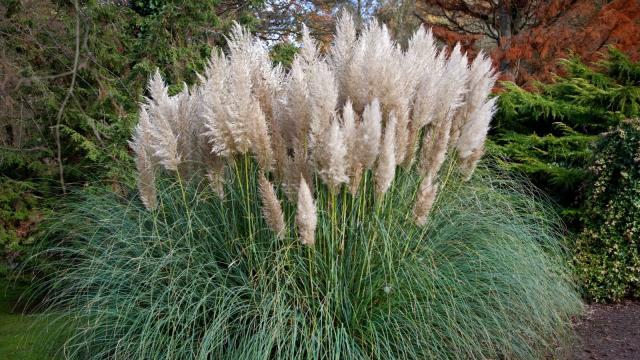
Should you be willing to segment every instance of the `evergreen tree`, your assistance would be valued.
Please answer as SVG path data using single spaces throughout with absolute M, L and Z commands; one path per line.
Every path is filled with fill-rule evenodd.
M 512 83 L 504 83 L 505 91 L 500 95 L 498 112 L 494 125 L 493 147 L 503 158 L 502 163 L 505 167 L 525 173 L 536 185 L 544 190 L 562 206 L 566 221 L 574 230 L 580 225 L 580 210 L 583 206 L 588 177 L 588 168 L 592 161 L 592 146 L 598 135 L 619 124 L 623 119 L 638 116 L 640 112 L 640 65 L 631 61 L 618 50 L 610 48 L 606 60 L 588 66 L 575 57 L 561 61 L 566 75 L 557 77 L 552 84 L 537 84 L 534 92 L 527 91 Z

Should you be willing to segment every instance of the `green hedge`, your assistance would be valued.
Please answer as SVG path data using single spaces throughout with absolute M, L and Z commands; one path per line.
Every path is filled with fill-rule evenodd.
M 572 230 L 580 231 L 581 227 L 582 210 L 588 186 L 589 167 L 592 162 L 592 146 L 599 134 L 618 124 L 626 118 L 640 116 L 640 66 L 617 50 L 611 47 L 605 60 L 588 66 L 575 57 L 562 62 L 566 75 L 558 76 L 552 84 L 537 84 L 535 91 L 528 91 L 512 83 L 504 83 L 505 91 L 500 95 L 498 112 L 494 121 L 493 148 L 504 157 L 503 166 L 523 173 L 561 205 L 565 220 Z
M 625 297 L 640 297 L 640 120 L 636 119 L 623 122 L 620 126 L 602 136 L 594 150 L 595 160 L 590 169 L 595 177 L 588 194 L 583 214 L 584 229 L 578 237 L 575 259 L 579 274 L 592 298 L 596 301 L 620 300 Z
M 565 221 L 573 233 L 576 271 L 582 282 L 588 297 L 598 302 L 615 301 L 640 295 L 640 262 L 638 242 L 640 227 L 640 138 L 638 120 L 624 120 L 640 116 L 640 66 L 615 49 L 610 49 L 605 60 L 587 67 L 577 57 L 562 62 L 567 75 L 557 77 L 552 84 L 539 84 L 532 93 L 511 83 L 504 84 L 506 91 L 500 95 L 499 108 L 491 146 L 502 158 L 503 167 L 523 173 L 547 193 L 559 204 Z

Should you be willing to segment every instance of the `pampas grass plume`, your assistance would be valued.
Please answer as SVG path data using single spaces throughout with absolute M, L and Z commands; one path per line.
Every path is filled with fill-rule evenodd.
M 432 183 L 432 177 L 425 177 L 420 184 L 417 194 L 416 200 L 413 211 L 414 217 L 416 224 L 422 226 L 427 222 L 428 216 L 434 204 L 438 191 L 439 185 Z
M 305 245 L 312 246 L 315 244 L 315 233 L 317 222 L 316 207 L 309 187 L 303 176 L 301 176 L 298 191 L 298 195 L 296 219 L 296 223 L 301 243 Z
M 362 122 L 358 124 L 356 140 L 357 142 L 357 154 L 360 158 L 360 163 L 367 169 L 372 167 L 378 156 L 380 145 L 382 115 L 380 109 L 380 102 L 375 98 L 370 104 L 365 107 L 362 117 Z
M 150 136 L 149 134 L 151 123 L 150 125 L 149 116 L 144 106 L 141 106 L 139 119 L 139 123 L 135 127 L 133 140 L 128 143 L 135 154 L 135 161 L 138 172 L 138 177 L 137 182 L 142 202 L 148 210 L 156 209 L 157 204 L 155 182 L 155 167 L 151 152 Z
M 262 213 L 268 225 L 274 233 L 276 233 L 279 238 L 283 238 L 285 231 L 285 224 L 284 217 L 280 202 L 277 197 L 272 184 L 261 171 L 259 178 L 259 187 L 262 203 Z
M 396 162 L 395 147 L 396 119 L 395 114 L 392 113 L 387 122 L 382 142 L 381 150 L 376 169 L 375 168 L 376 194 L 380 199 L 385 194 L 391 185 L 392 182 L 395 175 Z

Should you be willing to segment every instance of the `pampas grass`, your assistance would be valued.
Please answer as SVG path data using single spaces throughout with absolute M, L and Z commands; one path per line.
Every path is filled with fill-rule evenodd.
M 438 172 L 450 150 L 455 150 L 460 157 L 463 173 L 470 175 L 481 154 L 496 100 L 488 97 L 496 78 L 489 59 L 481 54 L 469 65 L 466 56 L 458 45 L 449 52 L 436 49 L 431 32 L 420 27 L 404 50 L 392 39 L 386 27 L 373 21 L 356 36 L 353 20 L 345 12 L 339 20 L 333 45 L 327 56 L 322 56 L 307 28 L 303 29 L 302 48 L 287 74 L 269 61 L 267 45 L 236 24 L 229 38 L 229 52 L 225 54 L 215 52 L 198 85 L 170 97 L 158 72 L 149 81 L 150 98 L 141 107 L 141 123 L 131 144 L 137 155 L 141 177 L 152 179 L 151 171 L 159 166 L 187 181 L 203 171 L 218 181 L 207 157 L 222 158 L 228 164 L 247 153 L 253 156 L 264 174 L 271 174 L 276 184 L 287 188 L 287 196 L 295 199 L 301 174 L 307 182 L 314 173 L 336 193 L 346 184 L 354 195 L 367 171 L 376 171 L 378 198 L 392 185 L 397 165 L 410 170 L 416 163 L 418 173 L 432 184 L 438 184 Z M 149 209 L 153 209 L 151 181 L 144 180 L 139 187 Z M 209 154 L 202 152 L 203 144 L 209 144 Z M 438 187 L 430 187 L 434 197 Z
M 70 359 L 339 359 L 534 358 L 550 354 L 555 344 L 568 334 L 570 317 L 581 305 L 565 266 L 556 223 L 549 220 L 550 212 L 536 203 L 534 196 L 511 181 L 486 171 L 472 175 L 481 154 L 495 102 L 487 97 L 495 79 L 489 60 L 482 55 L 469 64 L 459 45 L 450 52 L 436 49 L 430 31 L 419 29 L 404 50 L 392 40 L 386 27 L 372 21 L 357 36 L 351 17 L 340 17 L 331 53 L 322 56 L 307 29 L 303 29 L 302 48 L 288 73 L 270 63 L 267 46 L 237 25 L 230 36 L 228 54 L 215 53 L 197 85 L 171 97 L 158 73 L 149 82 L 149 98 L 141 107 L 141 120 L 131 142 L 139 172 L 139 201 L 92 193 L 71 207 L 52 232 L 63 240 L 52 252 L 59 261 L 48 298 L 51 311 L 68 320 L 71 333 L 62 351 Z
M 51 312 L 65 322 L 70 334 L 61 350 L 68 359 L 427 359 L 492 358 L 535 359 L 553 355 L 554 348 L 570 336 L 570 317 L 580 311 L 581 303 L 566 267 L 555 218 L 527 189 L 498 174 L 482 169 L 468 183 L 460 180 L 453 166 L 445 165 L 439 195 L 424 226 L 415 225 L 411 212 L 412 200 L 420 178 L 401 169 L 383 201 L 364 206 L 361 197 L 338 197 L 319 181 L 310 190 L 301 179 L 300 203 L 283 201 L 285 232 L 272 231 L 260 201 L 246 202 L 244 197 L 258 198 L 260 192 L 257 162 L 239 160 L 237 172 L 249 175 L 250 187 L 237 181 L 225 183 L 225 198 L 218 197 L 204 184 L 185 185 L 165 178 L 158 182 L 158 210 L 150 213 L 142 203 L 106 194 L 87 193 L 67 210 L 52 231 L 61 236 L 61 242 L 47 253 L 58 262 L 51 265 L 54 280 L 48 297 Z M 375 185 L 366 175 L 359 192 L 373 193 Z M 322 195 L 311 200 L 311 192 Z

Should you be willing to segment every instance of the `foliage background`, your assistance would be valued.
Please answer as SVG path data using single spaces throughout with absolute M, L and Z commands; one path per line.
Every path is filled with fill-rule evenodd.
M 640 297 L 640 120 L 636 119 L 625 121 L 613 130 L 602 135 L 594 149 L 595 159 L 589 169 L 593 176 L 593 181 L 588 193 L 582 216 L 584 226 L 577 239 L 575 260 L 579 271 L 579 275 L 591 296 L 597 301 L 620 300 L 626 297 Z
M 494 121 L 494 145 L 505 158 L 502 166 L 524 173 L 549 194 L 562 206 L 566 221 L 573 231 L 581 227 L 580 216 L 588 185 L 589 167 L 593 161 L 593 151 L 592 146 L 598 135 L 619 124 L 622 120 L 640 115 L 640 85 L 638 78 L 640 67 L 617 49 L 611 47 L 605 60 L 588 65 L 576 57 L 560 61 L 567 75 L 555 77 L 554 82 L 547 84 L 537 83 L 535 91 L 530 92 L 512 83 L 503 83 L 504 90 L 500 95 L 498 113 Z
M 610 48 L 605 59 L 588 66 L 575 57 L 561 62 L 567 75 L 557 76 L 551 84 L 537 84 L 535 92 L 529 92 L 512 83 L 505 83 L 495 124 L 492 148 L 502 156 L 501 166 L 525 174 L 558 203 L 566 223 L 575 235 L 569 235 L 574 241 L 576 271 L 584 284 L 588 296 L 595 301 L 616 301 L 626 297 L 638 297 L 639 260 L 638 229 L 640 198 L 638 191 L 638 117 L 640 113 L 640 66 L 618 50 Z
M 27 0 L 23 1 L 4 1 L 0 7 L 0 46 L 3 50 L 0 56 L 0 91 L 4 111 L 0 112 L 0 222 L 0 254 L 11 260 L 20 254 L 24 244 L 31 242 L 34 227 L 62 193 L 58 164 L 62 162 L 66 187 L 86 186 L 100 181 L 100 186 L 108 186 L 117 192 L 122 182 L 129 183 L 133 177 L 131 157 L 126 143 L 137 120 L 137 106 L 145 92 L 144 86 L 150 73 L 158 66 L 171 84 L 192 83 L 214 47 L 225 45 L 224 34 L 234 20 L 254 29 L 258 23 L 255 13 L 261 2 L 250 2 L 241 7 L 236 3 L 223 3 L 217 0 L 197 1 L 172 1 L 136 0 L 126 6 L 116 3 L 89 1 L 81 3 L 77 13 L 73 4 L 65 1 Z M 60 119 L 61 155 L 58 159 L 55 135 L 58 113 L 63 106 Z M 276 49 L 279 61 L 288 61 L 291 50 L 285 43 Z M 80 44 L 78 67 L 74 68 L 76 34 Z M 80 20 L 79 34 L 75 31 L 76 13 Z M 72 92 L 68 102 L 63 101 L 70 88 Z M 74 69 L 78 77 L 71 85 Z

